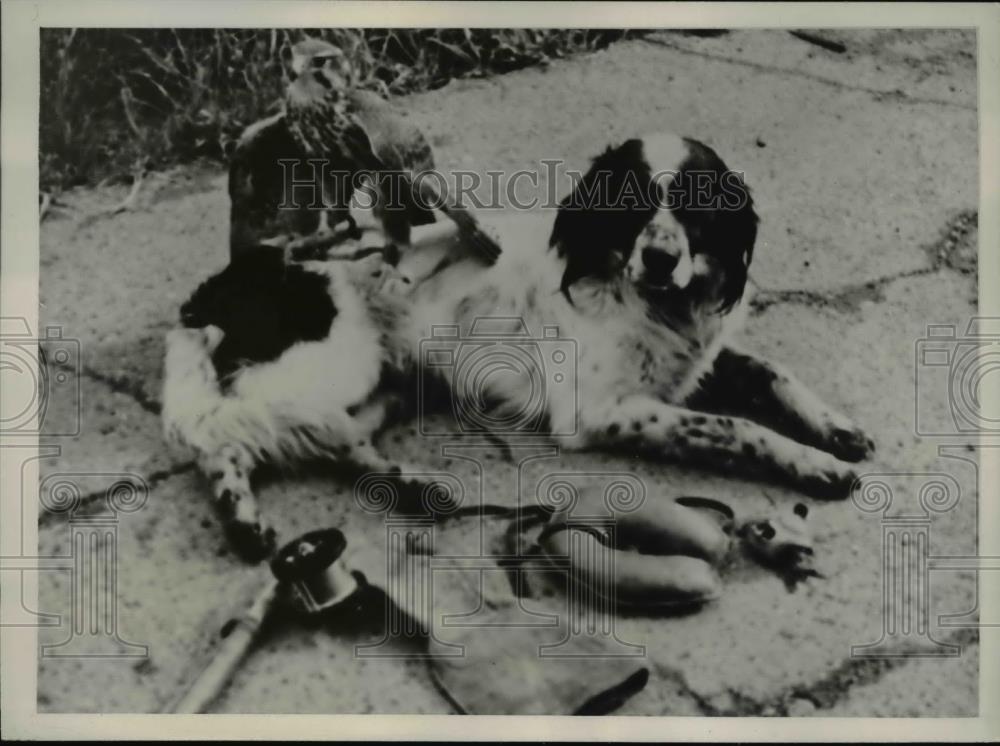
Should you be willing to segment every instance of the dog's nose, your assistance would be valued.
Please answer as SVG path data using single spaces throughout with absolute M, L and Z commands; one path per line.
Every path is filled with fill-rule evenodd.
M 679 257 L 670 254 L 662 250 L 648 247 L 642 250 L 642 261 L 645 269 L 651 276 L 659 278 L 668 278 L 679 263 Z

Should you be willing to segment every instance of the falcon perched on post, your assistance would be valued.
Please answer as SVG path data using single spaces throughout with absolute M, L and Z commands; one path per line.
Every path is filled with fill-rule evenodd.
M 356 186 L 353 176 L 361 172 L 374 173 L 379 195 L 376 211 L 386 235 L 398 250 L 406 252 L 411 226 L 435 222 L 432 207 L 439 209 L 457 224 L 466 244 L 492 264 L 500 252 L 498 245 L 482 231 L 473 215 L 439 191 L 434 179 L 415 177 L 434 168 L 432 148 L 418 128 L 397 114 L 389 104 L 374 93 L 353 88 L 351 66 L 340 48 L 319 39 L 308 39 L 293 46 L 283 112 L 250 126 L 240 139 L 231 162 L 229 188 L 232 205 L 231 224 L 231 254 L 235 254 L 259 243 L 260 238 L 284 232 L 303 234 L 329 231 L 330 226 L 349 218 L 347 209 Z M 302 205 L 296 209 L 281 209 L 287 176 L 280 160 L 300 163 L 295 179 L 301 182 L 313 173 L 309 161 L 315 159 L 323 165 L 319 180 L 321 205 Z

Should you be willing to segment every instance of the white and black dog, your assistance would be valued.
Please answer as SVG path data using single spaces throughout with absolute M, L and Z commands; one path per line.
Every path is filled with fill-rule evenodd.
M 342 261 L 287 266 L 278 252 L 247 258 L 204 284 L 181 312 L 186 328 L 168 334 L 163 416 L 169 439 L 194 448 L 230 526 L 250 555 L 267 551 L 269 535 L 261 526 L 249 482 L 249 471 L 261 460 L 284 462 L 307 456 L 325 456 L 365 470 L 400 472 L 370 442 L 390 414 L 385 395 L 424 396 L 399 376 L 415 369 L 445 384 L 460 412 L 479 423 L 517 424 L 499 435 L 515 438 L 527 428 L 572 450 L 603 449 L 782 479 L 818 497 L 846 497 L 857 475 L 850 463 L 871 455 L 873 441 L 777 365 L 736 350 L 729 341 L 745 317 L 747 276 L 759 222 L 743 180 L 708 147 L 693 140 L 660 134 L 628 140 L 598 156 L 573 192 L 562 201 L 551 229 L 528 216 L 513 213 L 491 222 L 504 252 L 492 267 L 454 247 L 456 228 L 440 224 L 414 229 L 414 246 L 452 258 L 405 296 L 384 292 L 380 277 L 387 269 L 365 259 L 356 267 Z M 510 365 L 504 348 L 542 350 L 525 365 Z M 546 342 L 559 347 L 558 373 L 546 369 Z M 498 365 L 464 360 L 484 349 L 498 352 Z M 440 361 L 444 352 L 452 364 L 429 365 L 428 350 Z M 218 373 L 232 381 L 227 390 L 219 387 Z M 490 345 L 479 345 L 485 327 Z
M 523 327 L 539 337 L 544 326 L 555 325 L 561 337 L 575 342 L 576 365 L 562 366 L 563 384 L 544 387 L 544 426 L 565 448 L 616 450 L 783 479 L 816 496 L 845 497 L 857 475 L 848 462 L 866 458 L 875 448 L 870 438 L 776 365 L 736 350 L 729 341 L 745 317 L 747 277 L 759 221 L 741 175 L 728 169 L 712 149 L 694 140 L 662 134 L 628 140 L 597 157 L 574 191 L 561 202 L 545 252 L 536 235 L 515 226 L 500 230 L 503 255 L 488 269 L 465 260 L 448 266 L 415 288 L 407 317 L 413 357 L 419 356 L 415 345 L 433 336 L 435 324 L 456 324 L 459 333 L 434 345 L 450 347 L 456 354 L 475 334 L 478 321 L 493 318 L 491 334 L 507 332 L 515 342 Z M 491 403 L 502 411 L 524 409 L 533 383 L 528 373 L 505 370 L 501 376 L 457 375 L 458 366 L 437 367 L 460 402 Z M 499 319 L 509 319 L 508 329 L 496 328 Z

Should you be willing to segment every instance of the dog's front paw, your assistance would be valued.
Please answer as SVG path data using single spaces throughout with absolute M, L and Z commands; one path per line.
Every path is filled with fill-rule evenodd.
M 808 434 L 804 441 L 813 445 L 843 461 L 856 462 L 868 459 L 875 451 L 874 441 L 867 433 L 844 416 L 835 412 L 827 411 L 817 418 L 817 423 L 812 430 L 811 438 Z
M 811 496 L 822 499 L 838 500 L 847 498 L 850 494 L 852 487 L 859 478 L 857 471 L 848 464 L 830 458 L 830 463 L 819 465 L 811 469 L 800 472 L 797 481 L 802 490 Z
M 857 462 L 865 460 L 871 457 L 875 450 L 875 443 L 864 431 L 856 427 L 849 426 L 845 427 L 834 427 L 829 430 L 826 437 L 827 451 L 841 460 L 851 462 Z

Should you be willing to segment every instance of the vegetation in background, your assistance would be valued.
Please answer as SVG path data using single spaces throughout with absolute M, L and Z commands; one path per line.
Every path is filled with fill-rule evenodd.
M 40 178 L 43 191 L 55 191 L 79 184 L 126 178 L 135 172 L 202 157 L 221 159 L 246 125 L 276 110 L 284 83 L 283 54 L 305 34 L 326 38 L 341 47 L 353 62 L 361 85 L 392 95 L 440 87 L 453 78 L 501 73 L 539 64 L 572 53 L 596 49 L 639 31 L 550 29 L 348 29 L 301 30 L 269 29 L 42 29 L 41 37 Z

